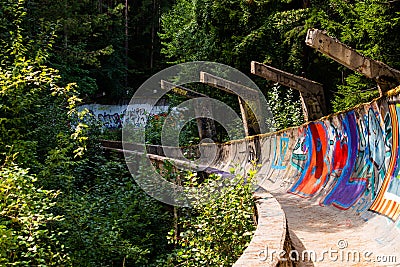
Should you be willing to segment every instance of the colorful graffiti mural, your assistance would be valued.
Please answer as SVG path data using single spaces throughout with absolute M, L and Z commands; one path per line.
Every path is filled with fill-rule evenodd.
M 349 209 L 360 202 L 356 211 L 359 213 L 368 210 L 384 215 L 395 221 L 400 217 L 400 168 L 398 160 L 399 152 L 398 144 L 399 134 L 400 103 L 395 96 L 389 101 L 381 100 L 333 117 L 305 125 L 304 137 L 300 136 L 294 147 L 291 161 L 299 175 L 294 176 L 293 184 L 287 192 L 303 197 L 319 197 L 321 205 L 332 205 L 340 209 Z M 303 156 L 299 151 L 299 147 L 303 143 Z
M 370 105 L 367 112 L 363 109 L 350 111 L 325 120 L 311 123 L 305 126 L 304 148 L 305 154 L 302 165 L 299 162 L 298 145 L 294 148 L 292 160 L 299 174 L 288 192 L 304 197 L 314 197 L 319 194 L 321 205 L 332 205 L 340 209 L 348 209 L 355 205 L 358 201 L 362 201 L 364 209 L 369 206 L 369 210 L 385 215 L 394 220 L 398 219 L 400 212 L 400 186 L 398 159 L 398 149 L 400 104 L 394 103 L 387 104 L 384 100 L 379 103 L 375 102 Z M 300 137 L 298 142 L 303 139 Z
M 385 216 L 393 221 L 400 220 L 400 150 L 399 146 L 400 130 L 400 96 L 390 96 L 381 98 L 348 111 L 332 115 L 317 121 L 276 133 L 260 135 L 255 138 L 240 140 L 220 145 L 220 150 L 214 164 L 217 168 L 227 168 L 238 165 L 250 169 L 249 158 L 256 159 L 261 168 L 258 175 L 258 184 L 271 192 L 285 192 L 315 201 L 322 206 L 332 206 L 339 209 L 352 211 L 367 220 L 379 214 Z M 250 156 L 245 153 L 232 153 L 235 151 L 258 151 Z

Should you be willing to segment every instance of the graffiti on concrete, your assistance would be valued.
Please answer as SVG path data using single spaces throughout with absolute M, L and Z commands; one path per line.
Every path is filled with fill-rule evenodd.
M 249 160 L 259 159 L 260 168 L 257 180 L 260 186 L 272 192 L 290 193 L 300 197 L 316 201 L 321 206 L 331 206 L 343 210 L 349 210 L 359 215 L 363 220 L 368 220 L 377 214 L 381 214 L 394 221 L 398 220 L 400 216 L 400 150 L 399 146 L 400 124 L 400 96 L 391 96 L 386 98 L 381 98 L 368 104 L 362 105 L 352 110 L 328 117 L 277 133 L 258 135 L 257 142 L 252 143 L 250 147 L 246 150 L 246 140 L 240 140 L 221 145 L 222 151 L 241 151 L 222 158 L 218 157 L 215 162 L 215 166 L 224 166 L 231 167 L 238 163 L 245 168 L 250 168 Z
M 89 110 L 90 118 L 91 120 L 99 123 L 103 127 L 109 129 L 117 129 L 121 128 L 126 124 L 130 124 L 136 127 L 142 128 L 145 127 L 149 116 L 164 113 L 168 111 L 168 106 L 158 106 L 152 107 L 148 104 L 124 105 L 109 105 L 91 104 L 80 106 L 78 110 L 81 111 L 85 108 Z
M 289 192 L 296 194 L 303 197 L 312 197 L 327 183 L 330 167 L 327 159 L 328 145 L 328 137 L 326 129 L 323 123 L 319 122 L 313 122 L 308 125 L 305 136 L 306 158 L 303 169 L 299 178 L 297 181 L 292 187 Z
M 343 116 L 342 123 L 342 133 L 334 145 L 332 165 L 332 171 L 338 173 L 338 177 L 336 182 L 333 186 L 329 193 L 322 202 L 325 205 L 333 205 L 341 209 L 348 209 L 358 200 L 365 190 L 366 186 L 366 181 L 352 176 L 356 162 L 358 139 L 355 113 L 352 111 Z
M 114 129 L 115 128 L 120 128 L 122 127 L 122 123 L 121 116 L 123 117 L 123 114 L 116 113 L 112 114 L 108 114 L 105 112 L 102 114 L 98 114 L 97 117 L 98 121 L 103 124 L 106 128 Z M 92 113 L 93 115 L 93 111 L 91 111 Z
M 146 109 L 145 107 L 132 107 L 127 113 L 125 121 L 126 123 L 130 123 L 136 127 L 144 127 L 146 124 L 149 113 Z
M 286 167 L 287 166 L 283 165 L 284 159 L 288 149 L 288 145 L 289 139 L 286 135 L 283 135 L 283 136 L 275 138 L 274 139 L 274 158 L 271 167 L 275 169 L 285 169 Z M 278 144 L 276 143 L 279 143 L 279 147 L 278 149 Z M 279 138 L 279 142 L 278 140 Z

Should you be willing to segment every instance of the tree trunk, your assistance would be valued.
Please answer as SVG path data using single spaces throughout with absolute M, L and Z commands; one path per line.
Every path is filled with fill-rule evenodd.
M 125 69 L 126 67 L 125 74 L 125 79 L 124 84 L 127 91 L 128 85 L 128 61 L 129 43 L 129 38 L 128 19 L 128 0 L 125 0 Z M 127 93 L 128 95 L 128 90 Z
M 150 64 L 150 69 L 152 72 L 154 65 L 154 58 L 155 40 L 155 20 L 156 16 L 158 21 L 158 14 L 156 14 L 156 0 L 153 0 L 152 17 L 152 21 L 151 38 L 151 47 Z

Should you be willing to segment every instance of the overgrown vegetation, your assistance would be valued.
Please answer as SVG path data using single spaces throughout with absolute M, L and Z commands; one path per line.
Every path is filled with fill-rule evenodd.
M 53 214 L 51 211 L 57 203 L 57 198 L 61 191 L 44 190 L 37 187 L 37 179 L 26 170 L 16 166 L 3 167 L 0 170 L 0 233 L 1 237 L 0 242 L 0 264 L 3 266 L 60 266 L 69 262 L 69 258 L 66 252 L 65 245 L 59 240 L 68 233 L 55 226 L 59 222 L 63 220 L 62 216 Z
M 124 161 L 116 158 L 92 157 L 90 161 L 95 161 L 88 167 L 80 166 L 82 179 L 59 203 L 59 209 L 65 218 L 58 226 L 69 233 L 61 241 L 68 246 L 68 251 L 73 266 L 152 266 L 159 256 L 169 252 L 170 248 L 165 237 L 172 226 L 172 216 L 166 207 L 149 196 L 137 185 L 128 171 Z M 146 176 L 146 172 L 135 174 Z
M 240 257 L 244 250 L 248 245 L 255 229 L 253 218 L 255 212 L 252 197 L 254 186 L 253 182 L 255 171 L 251 170 L 248 175 L 244 176 L 236 173 L 233 168 L 231 172 L 232 176 L 228 180 L 222 176 L 212 175 L 201 184 L 206 185 L 213 189 L 197 196 L 194 202 L 194 206 L 190 208 L 181 209 L 179 216 L 178 227 L 170 232 L 168 237 L 171 243 L 175 245 L 175 249 L 169 256 L 163 266 L 231 266 Z M 199 186 L 198 177 L 191 175 L 185 184 L 187 186 Z
M 371 99 L 377 95 L 377 88 L 373 81 L 366 79 L 343 67 L 305 45 L 306 32 L 310 27 L 326 30 L 328 34 L 337 38 L 366 56 L 386 63 L 395 68 L 399 68 L 399 32 L 400 22 L 398 18 L 400 6 L 397 2 L 374 0 L 363 1 L 329 0 L 292 1 L 288 0 L 270 1 L 221 1 L 199 0 L 193 1 L 179 0 L 170 12 L 162 17 L 162 31 L 160 36 L 164 46 L 162 51 L 170 62 L 185 62 L 195 60 L 207 60 L 221 62 L 237 68 L 245 73 L 250 73 L 250 61 L 255 60 L 316 81 L 323 84 L 326 97 L 330 105 L 330 111 L 337 111 Z M 297 95 L 294 99 L 289 88 L 278 92 L 274 84 L 260 80 L 252 76 L 256 80 L 266 96 L 269 96 L 271 106 L 277 106 L 276 98 L 282 108 L 274 114 L 279 119 L 285 120 L 288 114 L 297 114 L 301 108 Z M 278 129 L 303 122 L 295 115 L 290 115 L 289 123 L 278 123 Z M 290 106 L 284 99 L 292 99 Z

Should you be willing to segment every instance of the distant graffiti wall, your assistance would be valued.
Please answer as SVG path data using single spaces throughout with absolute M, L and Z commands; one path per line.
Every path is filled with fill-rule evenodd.
M 332 206 L 338 209 L 347 210 L 352 210 L 366 221 L 377 214 L 385 216 L 393 221 L 399 220 L 400 212 L 400 152 L 399 148 L 400 128 L 400 97 L 396 95 L 382 98 L 349 111 L 332 115 L 316 121 L 275 133 L 260 135 L 219 145 L 218 155 L 213 164 L 215 168 L 227 170 L 233 166 L 241 166 L 245 169 L 250 168 L 255 159 L 259 165 L 258 184 L 271 192 L 285 192 L 315 201 L 322 206 Z M 207 154 L 207 145 L 204 145 L 203 149 Z
M 157 114 L 164 113 L 168 111 L 168 106 L 157 106 L 153 107 L 147 104 L 125 105 L 109 105 L 91 104 L 80 106 L 78 110 L 81 111 L 86 108 L 89 112 L 89 116 L 85 116 L 89 120 L 93 120 L 101 124 L 105 128 L 112 129 L 116 129 L 121 128 L 125 124 L 130 124 L 136 127 L 145 127 L 149 116 Z

